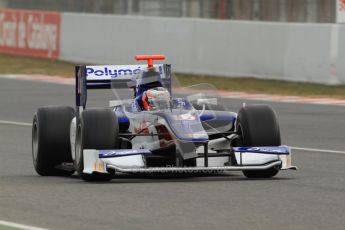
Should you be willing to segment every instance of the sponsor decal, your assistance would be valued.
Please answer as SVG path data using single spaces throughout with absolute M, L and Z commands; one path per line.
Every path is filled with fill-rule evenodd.
M 87 76 L 95 76 L 100 77 L 105 76 L 109 76 L 113 78 L 114 78 L 120 75 L 129 75 L 138 74 L 141 72 L 140 68 L 141 68 L 140 66 L 137 68 L 133 70 L 133 69 L 126 68 L 128 69 L 118 69 L 110 67 L 105 66 L 100 68 L 88 67 L 86 68 L 86 72 Z
M 238 147 L 234 148 L 235 151 L 240 152 L 245 152 L 262 153 L 281 154 L 289 154 L 289 150 L 287 146 L 280 146 L 278 147 Z
M 57 12 L 22 10 L 0 9 L 0 52 L 5 53 L 46 58 L 57 59 L 60 53 L 59 43 L 60 37 L 60 31 L 61 15 Z
M 151 151 L 147 149 L 126 149 L 122 150 L 100 150 L 99 155 L 100 158 L 104 158 L 119 157 L 125 156 L 138 155 L 142 155 L 151 154 Z
M 126 76 L 131 77 L 131 76 L 140 74 L 147 66 L 145 65 L 110 65 L 108 66 L 86 66 L 86 71 L 87 79 L 89 80 L 110 79 L 122 76 Z M 163 65 L 161 64 L 159 65 L 155 65 L 155 67 L 160 73 L 163 78 Z
M 171 116 L 176 120 L 191 121 L 193 121 L 197 119 L 197 118 L 194 114 L 188 113 L 184 114 L 174 115 Z

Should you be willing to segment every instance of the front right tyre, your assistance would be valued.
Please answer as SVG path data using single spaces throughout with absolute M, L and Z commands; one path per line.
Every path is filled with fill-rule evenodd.
M 280 130 L 275 111 L 270 106 L 266 105 L 249 105 L 241 108 L 238 113 L 236 124 L 236 128 L 237 132 L 240 137 L 240 146 L 250 147 L 254 146 L 258 147 L 263 146 L 281 146 L 281 141 Z M 279 172 L 280 168 L 278 167 L 274 167 L 266 170 L 244 170 L 243 173 L 246 177 L 251 178 L 269 178 L 275 176 Z

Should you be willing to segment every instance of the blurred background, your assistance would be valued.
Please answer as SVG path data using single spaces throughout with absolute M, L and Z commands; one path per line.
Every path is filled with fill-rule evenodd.
M 327 84 L 345 84 L 345 43 L 340 41 L 345 41 L 345 0 L 138 0 L 0 0 L 0 52 L 50 58 L 76 63 L 115 64 L 133 63 L 133 56 L 137 54 L 165 54 L 176 72 L 201 76 L 246 77 Z
M 3 7 L 26 9 L 49 10 L 68 12 L 74 12 L 129 15 L 157 16 L 164 17 L 188 17 L 205 18 L 222 19 L 245 20 L 271 21 L 288 22 L 311 22 L 330 23 L 335 22 L 335 9 L 336 0 L 57 0 L 0 0 Z

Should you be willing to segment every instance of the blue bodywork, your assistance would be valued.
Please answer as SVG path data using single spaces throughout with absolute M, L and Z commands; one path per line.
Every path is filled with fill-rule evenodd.
M 175 119 L 176 115 L 179 115 L 179 109 L 173 108 L 172 111 L 139 111 L 135 108 L 133 112 L 133 105 L 129 105 L 127 108 L 127 112 L 142 113 L 147 113 L 158 116 L 164 119 L 173 133 L 178 139 L 187 141 L 196 142 L 204 142 L 208 140 L 208 137 L 203 137 L 197 138 L 193 137 L 189 134 L 197 133 L 205 130 L 203 124 L 207 123 L 210 124 L 214 123 L 223 124 L 224 127 L 229 127 L 228 129 L 219 131 L 217 132 L 226 132 L 233 128 L 238 114 L 224 111 L 208 111 L 210 110 L 203 111 L 200 116 L 201 110 L 194 110 L 195 116 L 195 120 L 187 120 Z M 123 106 L 118 106 L 114 108 L 115 113 L 116 113 L 119 125 L 121 131 L 124 132 L 129 128 L 130 122 L 129 118 L 125 114 Z M 190 103 L 181 99 L 174 99 L 173 102 L 179 102 L 183 101 L 185 108 L 191 109 L 192 107 Z M 132 103 L 136 103 L 135 99 Z
M 264 154 L 283 155 L 289 155 L 290 151 L 288 146 L 270 146 L 266 147 L 233 147 L 233 149 L 235 152 L 239 152 L 246 153 L 244 152 L 251 153 L 260 153 Z
M 100 150 L 99 153 L 99 158 L 108 158 L 121 157 L 137 155 L 150 155 L 152 154 L 150 150 L 146 149 L 118 149 L 116 150 Z

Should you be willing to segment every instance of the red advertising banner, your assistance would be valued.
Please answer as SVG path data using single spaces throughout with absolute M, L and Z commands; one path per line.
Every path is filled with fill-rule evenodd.
M 37 57 L 56 59 L 59 57 L 60 51 L 60 30 L 61 16 L 59 12 L 38 11 L 24 10 L 0 9 L 0 53 L 4 53 Z
M 341 11 L 345 11 L 345 0 L 340 0 L 339 5 L 339 10 Z
M 345 0 L 337 0 L 336 9 L 336 22 L 339 23 L 345 23 Z

